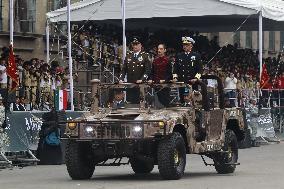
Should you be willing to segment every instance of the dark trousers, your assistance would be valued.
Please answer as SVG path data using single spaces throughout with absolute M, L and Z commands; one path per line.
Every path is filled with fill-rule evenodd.
M 157 91 L 157 94 L 159 102 L 164 106 L 167 107 L 169 106 L 171 98 L 170 100 L 170 88 L 168 88 L 158 89 L 160 88 L 154 90 Z
M 140 102 L 140 92 L 139 88 L 127 88 L 126 91 L 126 101 L 132 104 L 139 104 Z
M 231 107 L 235 107 L 236 93 L 235 91 L 230 91 L 226 93 L 227 96 L 230 100 L 229 99 Z

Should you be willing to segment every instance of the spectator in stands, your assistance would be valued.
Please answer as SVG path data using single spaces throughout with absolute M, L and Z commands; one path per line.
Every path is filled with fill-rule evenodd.
M 235 102 L 236 98 L 237 80 L 238 81 L 236 77 L 235 78 L 234 73 L 230 72 L 232 73 L 229 73 L 229 75 L 225 80 L 225 85 L 224 85 L 226 90 L 226 94 L 227 96 L 230 100 L 231 106 L 234 107 L 236 106 Z
M 0 63 L 0 88 L 2 89 L 6 89 L 7 87 L 7 80 L 6 65 L 6 60 L 3 58 L 1 58 Z

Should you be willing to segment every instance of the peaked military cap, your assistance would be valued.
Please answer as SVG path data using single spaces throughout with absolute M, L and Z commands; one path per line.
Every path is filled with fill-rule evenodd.
M 137 37 L 133 37 L 133 39 L 131 43 L 133 44 L 137 44 L 141 43 L 140 39 Z
M 185 37 L 187 36 L 183 37 L 182 38 L 182 43 L 185 44 L 194 44 L 195 42 L 195 40 L 193 38 L 189 37 Z

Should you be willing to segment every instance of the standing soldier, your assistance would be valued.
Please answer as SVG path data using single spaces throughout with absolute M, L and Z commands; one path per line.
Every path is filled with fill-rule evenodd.
M 34 108 L 36 104 L 37 96 L 38 82 L 40 75 L 37 71 L 36 73 L 36 67 L 34 66 L 32 66 L 30 70 L 30 74 L 31 86 L 31 102 L 32 106 L 30 107 Z
M 45 105 L 42 103 L 49 105 L 49 104 L 51 100 L 51 76 L 49 70 L 49 65 L 47 64 L 43 64 L 41 67 L 41 71 L 40 84 L 41 98 L 42 105 Z
M 182 41 L 183 47 L 184 52 L 179 54 L 178 53 L 174 67 L 173 80 L 187 83 L 190 81 L 195 82 L 195 81 L 200 79 L 201 78 L 202 68 L 201 57 L 199 53 L 193 52 L 192 53 L 193 44 L 196 42 L 190 37 L 182 37 Z M 181 103 L 183 103 L 183 98 L 184 88 L 180 88 L 180 95 Z M 193 86 L 193 89 L 196 90 L 196 86 Z
M 132 46 L 132 51 L 126 55 L 125 61 L 122 70 L 120 77 L 120 82 L 124 82 L 123 81 L 126 75 L 127 77 L 127 82 L 134 83 L 141 83 L 146 80 L 147 80 L 150 75 L 151 71 L 151 63 L 149 59 L 149 55 L 147 53 L 143 52 L 142 51 L 142 45 L 138 38 L 134 38 L 131 44 Z M 139 103 L 139 99 L 140 93 L 138 89 L 128 89 L 127 92 L 127 101 L 128 101 L 135 104 Z
M 154 60 L 152 65 L 151 80 L 152 81 L 156 83 L 162 83 L 167 82 L 171 80 L 172 72 L 172 67 L 168 57 L 166 55 L 166 48 L 165 44 L 159 44 L 158 47 L 158 55 Z M 154 90 L 158 90 L 157 95 L 160 102 L 160 103 L 166 107 L 169 106 L 170 101 L 170 97 L 169 92 L 170 94 L 170 88 L 161 88 L 163 89 L 158 88 Z
M 256 141 L 256 137 L 258 125 L 258 111 L 257 100 L 256 98 L 252 98 L 250 102 L 248 112 L 249 110 L 250 118 L 250 124 L 249 124 L 251 128 L 252 132 L 251 130 L 251 134 L 252 146 L 255 147 L 259 147 L 259 145 Z
M 24 96 L 27 102 L 30 103 L 31 97 L 31 78 L 30 73 L 31 63 L 30 61 L 26 61 L 25 63 L 24 61 L 23 68 L 24 68 L 23 71 L 22 75 L 23 79 L 22 77 L 24 88 Z

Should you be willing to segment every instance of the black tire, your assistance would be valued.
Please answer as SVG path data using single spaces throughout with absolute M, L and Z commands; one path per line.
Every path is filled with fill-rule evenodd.
M 251 147 L 251 143 L 250 130 L 246 128 L 244 132 L 244 139 L 240 141 L 239 141 L 238 145 L 239 143 L 238 147 L 239 145 L 239 149 L 249 148 Z
M 133 170 L 136 174 L 145 174 L 149 173 L 153 170 L 154 166 L 154 163 L 153 162 L 140 160 L 136 158 L 130 158 L 130 163 Z
M 94 172 L 95 168 L 95 161 L 92 154 L 91 153 L 91 147 L 89 143 L 72 141 L 71 140 L 67 142 L 66 151 L 66 162 L 67 170 L 70 176 L 73 180 L 79 180 L 90 179 L 92 176 Z
M 225 135 L 225 143 L 223 148 L 221 149 L 224 151 L 219 153 L 213 158 L 216 171 L 220 174 L 225 174 L 232 173 L 234 172 L 236 167 L 235 163 L 237 163 L 238 159 L 238 144 L 237 139 L 235 133 L 231 130 L 226 130 Z
M 174 180 L 180 179 L 183 176 L 186 163 L 186 152 L 185 143 L 182 137 L 179 133 L 173 133 L 173 135 L 168 138 L 161 141 L 158 146 L 158 153 L 157 157 L 158 161 L 158 167 L 160 174 L 161 175 L 163 179 Z

